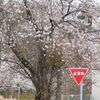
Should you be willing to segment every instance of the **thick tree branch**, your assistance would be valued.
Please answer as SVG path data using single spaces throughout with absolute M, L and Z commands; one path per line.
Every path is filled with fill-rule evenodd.
M 11 46 L 10 47 L 16 56 L 23 65 L 31 72 L 35 75 L 36 75 L 36 72 L 34 67 L 25 59 L 23 53 L 22 55 L 22 51 L 20 51 L 20 49 L 17 44 L 16 42 L 14 46 L 13 45 Z

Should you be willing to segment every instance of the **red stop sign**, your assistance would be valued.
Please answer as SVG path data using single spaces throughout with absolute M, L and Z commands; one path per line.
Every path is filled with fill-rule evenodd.
M 82 81 L 88 71 L 88 68 L 71 68 L 69 69 L 77 84 L 79 85 Z

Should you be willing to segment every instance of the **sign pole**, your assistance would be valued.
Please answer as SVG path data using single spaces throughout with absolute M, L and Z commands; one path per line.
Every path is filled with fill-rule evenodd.
M 83 100 L 83 82 L 81 82 L 80 87 L 80 100 Z

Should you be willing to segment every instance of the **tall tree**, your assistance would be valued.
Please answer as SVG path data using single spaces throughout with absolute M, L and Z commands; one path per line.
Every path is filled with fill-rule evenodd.
M 68 1 L 62 0 L 58 0 L 36 1 L 32 1 L 28 2 L 27 0 L 22 0 L 24 1 L 19 3 L 18 1 L 17 1 L 7 5 L 5 5 L 4 13 L 4 17 L 2 19 L 3 22 L 1 26 L 2 33 L 3 37 L 3 42 L 7 45 L 4 47 L 10 48 L 10 51 L 14 52 L 13 53 L 13 55 L 9 55 L 9 57 L 11 56 L 12 58 L 18 62 L 20 62 L 20 66 L 23 70 L 28 76 L 32 81 L 35 87 L 36 91 L 36 95 L 35 100 L 49 100 L 51 96 L 51 95 L 56 89 L 53 83 L 56 79 L 55 78 L 58 72 L 62 69 L 63 65 L 65 62 L 63 59 L 64 55 L 63 52 L 65 49 L 65 44 L 67 41 L 67 45 L 80 42 L 81 39 L 84 38 L 84 33 L 91 29 L 92 21 L 92 13 L 91 9 L 85 9 L 88 7 L 90 8 L 88 4 L 87 6 L 86 3 L 82 2 L 79 1 L 77 5 L 75 5 L 75 1 L 73 0 L 66 0 Z M 78 33 L 80 32 L 81 34 Z M 16 56 L 17 58 L 14 57 Z

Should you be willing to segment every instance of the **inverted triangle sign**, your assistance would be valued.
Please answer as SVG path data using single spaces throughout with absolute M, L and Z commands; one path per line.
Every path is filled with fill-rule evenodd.
M 69 69 L 77 84 L 79 85 L 83 80 L 83 79 L 88 71 L 88 68 L 71 68 Z

